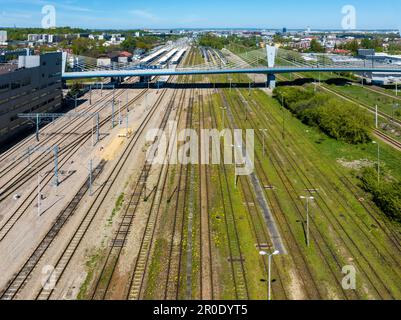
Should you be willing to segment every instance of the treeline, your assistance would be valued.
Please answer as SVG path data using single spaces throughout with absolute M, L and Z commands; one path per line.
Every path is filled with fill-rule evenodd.
M 220 50 L 224 48 L 229 42 L 226 37 L 225 39 L 224 37 L 219 37 L 211 33 L 210 33 L 202 35 L 198 40 L 198 43 L 200 46 L 209 47 Z
M 373 49 L 377 52 L 382 52 L 383 50 L 383 41 L 377 38 L 373 39 L 365 38 L 360 41 L 360 42 L 356 39 L 347 43 L 337 46 L 336 44 L 335 48 L 347 50 L 351 51 L 354 55 L 357 55 L 359 49 Z
M 357 108 L 353 105 L 339 100 L 328 94 L 322 93 L 316 93 L 311 89 L 307 89 L 303 87 L 280 87 L 275 89 L 274 94 L 275 98 L 294 114 L 304 123 L 311 126 L 315 126 L 331 137 L 352 144 L 362 144 L 370 141 L 370 126 L 372 122 L 371 118 L 364 113 L 361 109 Z
M 380 185 L 377 179 L 377 171 L 373 168 L 369 167 L 364 169 L 360 175 L 359 179 L 360 178 L 362 182 L 362 186 L 364 190 L 372 194 L 373 200 L 378 207 L 390 218 L 396 221 L 401 222 L 401 182 L 393 180 L 387 180 L 382 173 Z
M 155 46 L 160 43 L 162 39 L 158 37 L 152 36 L 146 36 L 138 37 L 128 36 L 125 41 L 121 44 L 121 48 L 127 51 L 132 51 L 136 49 L 143 49 L 147 51 L 152 49 Z
M 85 29 L 65 27 L 59 27 L 55 28 L 46 29 L 42 28 L 5 28 L 8 34 L 8 40 L 20 41 L 27 40 L 28 34 L 46 34 L 61 35 L 72 34 L 85 33 L 89 33 L 90 31 Z
M 65 48 L 71 48 L 74 54 L 80 55 L 84 55 L 90 57 L 97 57 L 102 54 L 105 54 L 110 52 L 124 50 L 132 52 L 136 49 L 142 49 L 148 51 L 154 47 L 160 44 L 165 43 L 166 40 L 161 37 L 153 36 L 146 36 L 138 37 L 128 36 L 126 40 L 121 43 L 121 45 L 109 46 L 107 47 L 103 46 L 105 40 L 94 40 L 87 38 L 80 38 L 72 40 L 70 44 L 63 45 L 63 42 L 59 45 Z

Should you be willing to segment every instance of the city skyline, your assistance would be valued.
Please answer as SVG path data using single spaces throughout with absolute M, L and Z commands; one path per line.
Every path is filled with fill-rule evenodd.
M 365 30 L 389 30 L 400 29 L 397 14 L 401 9 L 401 3 L 395 1 L 385 0 L 380 2 L 355 0 L 350 3 L 346 3 L 342 1 L 333 1 L 329 3 L 311 0 L 301 6 L 295 0 L 290 0 L 285 3 L 257 0 L 252 2 L 252 6 L 242 1 L 228 1 L 224 0 L 218 2 L 207 0 L 197 3 L 190 3 L 180 0 L 171 1 L 167 3 L 160 1 L 149 2 L 141 0 L 133 2 L 125 0 L 121 1 L 111 10 L 107 8 L 109 2 L 102 0 L 92 0 L 88 1 L 74 0 L 46 1 L 42 0 L 0 0 L 0 27 L 40 27 L 43 17 L 42 8 L 47 5 L 53 5 L 56 10 L 56 25 L 97 29 L 107 28 L 114 29 L 146 28 L 153 29 L 184 28 L 240 28 L 279 29 L 283 27 L 290 29 L 302 29 L 308 27 L 321 30 L 328 29 L 341 29 L 344 16 L 342 9 L 345 5 L 351 5 L 355 7 L 356 13 L 356 29 Z M 380 16 L 386 16 L 385 22 L 381 20 Z M 223 10 L 225 15 L 221 17 Z

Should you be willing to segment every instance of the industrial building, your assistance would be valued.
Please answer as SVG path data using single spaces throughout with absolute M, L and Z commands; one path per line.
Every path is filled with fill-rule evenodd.
M 358 56 L 362 59 L 366 60 L 368 64 L 372 64 L 374 66 L 375 63 L 387 64 L 392 65 L 401 65 L 401 55 L 390 55 L 386 53 L 376 53 L 374 49 L 360 49 L 358 52 Z M 379 85 L 392 85 L 401 83 L 401 72 L 388 73 L 378 72 L 374 72 L 367 75 L 368 81 L 374 84 Z
M 28 36 L 27 41 L 33 43 L 54 43 L 60 41 L 60 39 L 58 36 L 51 34 L 28 34 Z
M 179 49 L 174 49 L 170 51 L 164 56 L 159 61 L 159 63 L 162 65 L 166 65 L 169 60 L 175 55 L 178 50 Z
M 18 61 L 9 62 L 1 66 L 0 71 L 0 144 L 9 139 L 14 135 L 24 130 L 30 124 L 17 116 L 21 113 L 40 113 L 53 112 L 61 107 L 62 99 L 62 53 L 55 52 L 45 54 L 38 56 L 19 56 Z
M 159 57 L 167 51 L 167 49 L 163 48 L 151 54 L 140 60 L 140 63 L 146 65 L 144 64 L 149 64 L 153 62 L 155 59 Z
M 174 65 L 178 65 L 182 59 L 184 55 L 184 54 L 187 50 L 187 48 L 185 48 L 180 50 L 179 50 L 172 59 L 171 62 Z

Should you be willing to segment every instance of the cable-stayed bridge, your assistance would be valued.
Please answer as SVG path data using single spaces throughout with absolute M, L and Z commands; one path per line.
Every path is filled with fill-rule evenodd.
M 158 66 L 142 65 L 138 62 L 124 63 L 112 63 L 107 66 L 98 65 L 97 59 L 80 56 L 69 55 L 64 57 L 65 61 L 63 79 L 71 79 L 105 77 L 120 78 L 136 76 L 144 78 L 158 76 L 191 75 L 236 74 L 266 74 L 271 87 L 275 84 L 275 74 L 301 72 L 348 72 L 364 74 L 375 72 L 394 74 L 401 74 L 401 63 L 396 63 L 384 60 L 378 61 L 374 59 L 362 59 L 345 56 L 321 54 L 314 54 L 304 55 L 291 51 L 267 47 L 267 49 L 261 49 L 242 53 L 238 55 L 224 55 L 217 52 L 212 59 L 204 57 L 204 63 L 192 66 L 180 67 L 170 65 Z

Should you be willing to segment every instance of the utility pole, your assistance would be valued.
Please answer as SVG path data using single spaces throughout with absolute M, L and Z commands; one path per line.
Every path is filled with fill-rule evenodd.
M 39 114 L 36 114 L 36 140 L 39 141 Z
M 113 127 L 114 129 L 114 109 L 115 105 L 114 107 L 115 101 L 114 103 L 114 99 L 113 97 L 112 103 L 111 118 L 112 129 Z
M 99 129 L 100 131 L 99 124 L 99 119 L 100 117 L 98 112 L 96 115 L 96 143 L 99 143 L 100 138 L 100 134 Z
M 314 197 L 308 196 L 300 196 L 301 199 L 306 199 L 306 212 L 307 216 L 306 225 L 306 238 L 308 248 L 310 246 L 309 233 L 309 201 L 313 201 L 314 199 Z
M 394 123 L 395 115 L 395 110 L 399 108 L 399 104 L 398 103 L 394 103 L 393 106 L 393 119 L 392 119 Z
M 378 186 L 380 186 L 380 144 L 378 142 L 374 141 L 372 143 L 377 145 L 377 176 Z
M 378 105 L 376 105 L 375 108 L 375 126 L 377 130 L 378 127 Z
M 128 125 L 129 121 L 128 114 L 127 112 L 126 119 L 126 137 L 128 140 L 128 134 L 129 136 L 128 131 Z
M 282 125 L 282 137 L 284 141 L 285 138 L 285 112 L 284 101 L 284 97 L 282 94 L 282 112 L 283 112 L 282 116 L 283 120 Z
M 59 147 L 56 145 L 54 148 L 54 176 L 54 184 L 56 188 L 59 184 L 58 173 L 58 159 Z
M 40 175 L 38 172 L 37 185 L 37 214 L 39 218 L 41 214 L 41 190 L 40 179 Z
M 120 127 L 122 123 L 121 107 L 122 102 L 120 99 L 118 102 L 118 106 L 119 122 Z
M 89 174 L 89 195 L 91 196 L 93 195 L 92 190 L 93 190 L 92 188 L 93 178 L 92 174 L 93 170 L 93 161 L 91 158 L 89 161 L 89 168 L 88 166 Z
M 89 91 L 90 97 L 89 100 L 91 106 L 92 104 L 92 87 L 90 84 L 90 90 Z
M 236 159 L 237 149 L 236 151 L 237 147 L 239 150 L 241 147 L 240 145 L 236 146 L 237 145 L 232 145 L 232 146 L 234 149 L 234 161 L 235 165 L 234 170 L 234 188 L 237 188 L 237 184 L 238 178 L 240 176 L 237 176 L 236 169 Z M 241 151 L 242 153 L 242 150 Z
M 225 122 L 224 111 L 228 108 L 225 107 L 220 107 L 222 111 L 222 126 L 223 130 L 225 126 Z
M 271 262 L 272 258 L 274 255 L 278 255 L 280 252 L 277 250 L 276 249 L 273 253 L 269 254 L 268 253 L 264 251 L 260 251 L 259 253 L 262 257 L 267 256 L 268 256 L 268 290 L 267 297 L 270 302 L 271 298 Z
M 267 129 L 258 129 L 262 132 L 263 138 L 263 157 L 265 157 L 265 135 L 266 137 L 265 133 L 267 132 Z

